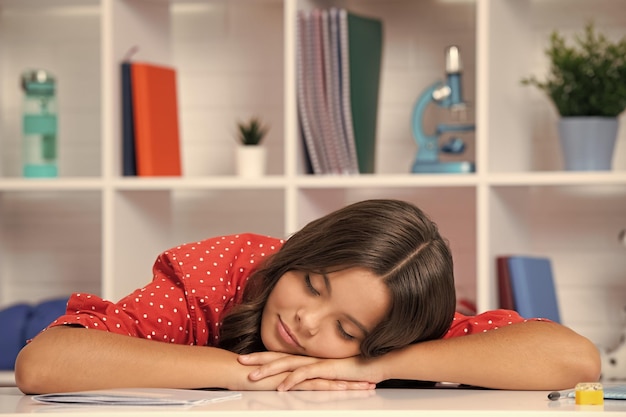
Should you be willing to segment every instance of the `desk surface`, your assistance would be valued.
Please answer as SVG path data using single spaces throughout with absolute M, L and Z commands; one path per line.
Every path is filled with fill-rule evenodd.
M 195 416 L 262 417 L 289 416 L 318 417 L 323 410 L 324 416 L 365 417 L 383 416 L 388 417 L 413 416 L 504 416 L 508 417 L 529 416 L 597 416 L 609 412 L 613 415 L 626 416 L 626 400 L 606 400 L 604 406 L 577 406 L 572 399 L 549 401 L 545 391 L 506 391 L 451 389 L 380 389 L 372 391 L 314 392 L 243 392 L 241 398 L 207 405 L 184 408 L 176 406 L 159 407 L 149 406 L 66 406 L 39 404 L 13 387 L 2 387 L 0 391 L 0 416 L 22 416 L 26 413 L 44 413 L 48 416 L 89 415 L 100 417 L 111 416 L 119 417 L 158 416 Z

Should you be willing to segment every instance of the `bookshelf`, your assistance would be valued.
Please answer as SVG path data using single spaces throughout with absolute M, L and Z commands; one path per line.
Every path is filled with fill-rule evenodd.
M 147 281 L 156 255 L 168 247 L 214 235 L 246 231 L 285 236 L 319 216 L 348 203 L 365 198 L 388 197 L 412 200 L 432 215 L 452 244 L 459 295 L 477 300 L 480 311 L 496 307 L 495 257 L 509 252 L 552 257 L 564 323 L 603 345 L 615 344 L 621 324 L 620 311 L 626 303 L 626 255 L 616 236 L 626 225 L 626 128 L 622 127 L 613 172 L 579 173 L 561 171 L 555 127 L 556 115 L 545 98 L 518 83 L 521 76 L 544 71 L 542 49 L 552 28 L 573 33 L 591 17 L 612 37 L 626 34 L 625 0 L 377 0 L 355 1 L 249 0 L 0 0 L 0 221 L 0 308 L 17 301 L 39 300 L 76 291 L 91 291 L 115 300 Z M 306 175 L 296 116 L 295 16 L 298 9 L 334 5 L 381 18 L 385 24 L 379 116 L 376 174 L 347 177 Z M 183 178 L 126 178 L 121 176 L 119 62 L 133 45 L 141 45 L 135 58 L 178 67 Z M 478 171 L 467 175 L 408 174 L 416 149 L 410 130 L 410 111 L 422 88 L 443 77 L 443 50 L 448 44 L 460 45 L 464 63 L 464 95 L 475 110 L 477 131 L 469 146 Z M 51 181 L 20 179 L 20 94 L 17 81 L 20 70 L 33 65 L 48 67 L 59 79 L 60 177 Z M 258 179 L 242 179 L 234 176 L 235 120 L 258 113 L 272 126 L 267 138 L 269 175 Z

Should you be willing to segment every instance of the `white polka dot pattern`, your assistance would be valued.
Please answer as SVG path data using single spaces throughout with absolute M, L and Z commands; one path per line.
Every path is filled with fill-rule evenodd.
M 159 255 L 153 267 L 153 278 L 152 282 L 115 303 L 90 294 L 73 294 L 68 303 L 67 313 L 53 322 L 51 326 L 70 324 L 78 324 L 88 328 L 98 329 L 138 337 L 172 343 L 195 345 L 217 345 L 219 338 L 219 326 L 225 311 L 234 304 L 240 302 L 248 277 L 266 257 L 277 251 L 282 246 L 283 240 L 252 234 L 241 234 L 207 239 L 203 241 L 185 244 L 168 250 Z

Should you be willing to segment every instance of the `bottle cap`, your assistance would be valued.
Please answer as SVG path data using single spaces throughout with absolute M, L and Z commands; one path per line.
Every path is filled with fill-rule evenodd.
M 55 77 L 49 72 L 42 69 L 25 70 L 21 76 L 21 86 L 26 93 L 41 95 L 53 95 L 55 91 Z

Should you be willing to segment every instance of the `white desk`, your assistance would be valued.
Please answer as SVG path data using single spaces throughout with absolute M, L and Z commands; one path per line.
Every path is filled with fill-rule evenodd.
M 455 416 L 490 417 L 550 416 L 555 417 L 575 416 L 579 417 L 598 416 L 608 413 L 613 416 L 626 416 L 626 401 L 606 400 L 604 406 L 578 406 L 571 400 L 548 401 L 546 391 L 503 391 L 448 389 L 381 389 L 374 391 L 322 392 L 243 392 L 242 398 L 208 405 L 188 408 L 174 407 L 81 406 L 62 406 L 38 404 L 28 396 L 23 396 L 17 388 L 3 387 L 0 391 L 0 416 L 22 416 L 26 413 L 43 413 L 48 416 L 89 415 L 99 417 L 112 416 L 116 417 L 171 416 L 200 416 L 255 417 L 297 416 L 304 417 L 332 416 L 353 417 Z

